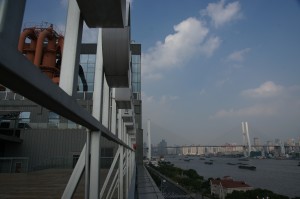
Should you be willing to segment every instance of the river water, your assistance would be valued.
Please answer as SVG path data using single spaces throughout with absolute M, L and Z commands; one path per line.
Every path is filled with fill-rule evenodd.
M 200 160 L 199 157 L 194 157 L 188 162 L 184 161 L 182 157 L 175 157 L 171 158 L 167 158 L 166 161 L 169 161 L 174 164 L 174 165 L 183 169 L 193 169 L 197 171 L 199 175 L 203 176 L 206 179 L 210 177 L 217 178 L 221 178 L 225 176 L 231 176 L 235 180 L 240 180 L 244 181 L 251 186 L 257 188 L 262 188 L 267 189 L 279 194 L 285 195 L 291 197 L 300 196 L 300 166 L 297 166 L 299 161 L 295 160 L 285 160 L 265 159 L 261 160 L 257 159 L 252 159 L 249 161 L 240 161 L 236 158 L 217 158 L 219 157 L 208 158 L 205 160 Z M 229 165 L 226 163 L 246 163 L 253 166 L 257 166 L 255 171 L 244 169 L 239 169 L 237 165 Z M 210 160 L 214 161 L 212 165 L 204 164 L 204 162 Z

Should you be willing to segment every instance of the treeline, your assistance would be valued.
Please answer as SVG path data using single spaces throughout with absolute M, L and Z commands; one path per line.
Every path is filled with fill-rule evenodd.
M 154 166 L 150 164 L 151 167 L 174 181 L 189 191 L 195 193 L 210 194 L 210 189 L 209 180 L 205 180 L 203 176 L 198 175 L 198 174 L 195 170 L 191 169 L 186 170 L 176 167 L 172 164 L 169 162 L 159 162 L 159 166 L 157 167 Z M 159 177 L 155 176 L 153 178 L 159 187 L 160 185 L 160 181 Z M 150 174 L 152 174 L 153 175 L 154 174 L 150 172 Z
M 245 192 L 241 191 L 234 191 L 226 196 L 226 199 L 235 199 L 239 198 L 248 199 L 289 199 L 289 197 L 282 195 L 274 193 L 272 191 L 264 189 L 253 189 L 255 190 L 250 190 Z M 300 197 L 294 197 L 296 198 L 291 198 L 294 199 L 300 199 Z

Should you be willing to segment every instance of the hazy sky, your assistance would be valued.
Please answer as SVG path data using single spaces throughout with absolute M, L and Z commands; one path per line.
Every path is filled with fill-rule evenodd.
M 142 82 L 144 133 L 147 131 L 146 123 L 147 119 L 151 120 L 152 143 L 156 144 L 162 139 L 166 140 L 169 144 L 207 144 L 242 143 L 241 122 L 248 121 L 250 129 L 250 138 L 259 137 L 262 141 L 293 138 L 299 140 L 300 136 L 300 2 L 295 0 L 243 0 L 239 1 L 177 0 L 133 0 L 131 14 L 132 34 L 132 40 L 142 44 Z M 67 1 L 63 0 L 48 1 L 40 0 L 27 0 L 24 22 L 38 22 L 45 21 L 53 23 L 63 32 L 66 18 Z M 83 42 L 96 42 L 97 30 L 84 28 Z

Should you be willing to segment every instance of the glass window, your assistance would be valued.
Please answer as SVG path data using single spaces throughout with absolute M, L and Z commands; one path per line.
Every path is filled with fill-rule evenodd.
M 140 114 L 141 113 L 141 109 L 139 105 L 135 105 L 134 108 L 134 110 L 136 114 Z
M 94 79 L 94 73 L 87 73 L 86 76 L 86 81 L 90 83 L 93 83 Z
M 133 73 L 132 76 L 132 82 L 137 82 L 138 80 L 137 74 L 135 73 Z
M 80 55 L 80 63 L 87 63 L 88 61 L 88 55 Z
M 30 123 L 30 116 L 31 112 L 20 112 L 19 118 L 19 122 L 26 123 Z
M 133 73 L 138 72 L 138 64 L 134 64 L 133 62 L 132 67 L 132 72 L 135 72 Z
M 92 54 L 89 54 L 88 57 L 88 63 L 95 63 L 96 61 L 96 55 Z
M 93 64 L 88 64 L 87 72 L 89 72 L 94 73 L 95 69 L 95 65 Z
M 77 124 L 70 120 L 68 120 L 67 127 L 67 128 L 72 129 L 73 129 L 77 128 Z
M 59 115 L 54 112 L 52 112 L 50 111 L 48 115 L 48 127 L 57 128 L 58 128 L 59 124 Z
M 84 63 L 79 64 L 82 66 L 84 72 L 85 71 L 86 71 L 88 67 L 88 64 Z
M 19 117 L 18 128 L 30 128 L 29 124 L 30 122 L 30 112 L 20 112 Z
M 80 55 L 80 64 L 82 65 L 86 81 L 87 81 L 88 87 L 88 91 L 91 92 L 93 91 L 94 83 L 95 65 L 96 59 L 96 55 L 94 54 L 86 54 L 84 55 Z M 79 90 L 81 91 L 83 90 L 83 86 L 80 78 L 78 78 L 78 82 Z
M 132 55 L 132 63 L 140 63 L 140 55 Z

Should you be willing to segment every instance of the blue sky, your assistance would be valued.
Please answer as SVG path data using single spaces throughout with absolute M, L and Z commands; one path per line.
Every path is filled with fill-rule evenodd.
M 259 137 L 262 141 L 293 138 L 299 140 L 300 134 L 300 4 L 298 0 L 260 0 L 242 1 L 220 0 L 216 1 L 200 0 L 166 0 L 162 1 L 154 0 L 132 0 L 132 40 L 142 44 L 142 79 L 144 132 L 146 132 L 146 120 L 151 119 L 152 142 L 155 144 L 163 138 L 170 144 L 207 144 L 242 143 L 241 122 L 248 121 L 250 129 L 250 138 Z M 31 22 L 49 21 L 53 23 L 63 31 L 65 26 L 67 1 L 63 0 L 49 1 L 27 0 L 24 22 Z M 97 35 L 97 30 L 91 30 L 84 28 L 83 42 L 95 42 Z

